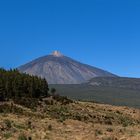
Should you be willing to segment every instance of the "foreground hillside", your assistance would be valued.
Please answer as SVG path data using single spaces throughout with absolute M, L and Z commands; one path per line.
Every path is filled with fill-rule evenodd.
M 0 139 L 5 140 L 9 139 L 10 140 L 140 140 L 140 110 L 132 108 L 124 107 L 119 107 L 108 105 L 100 104 L 85 102 L 75 102 L 62 98 L 56 100 L 49 97 L 39 102 L 37 108 L 28 108 L 15 104 L 11 101 L 2 103 L 0 103 Z

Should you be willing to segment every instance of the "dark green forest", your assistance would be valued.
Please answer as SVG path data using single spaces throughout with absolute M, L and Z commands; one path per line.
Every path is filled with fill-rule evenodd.
M 0 101 L 6 101 L 10 99 L 17 99 L 25 97 L 26 98 L 33 98 L 46 97 L 48 94 L 48 84 L 46 80 L 38 77 L 36 76 L 31 76 L 27 74 L 23 73 L 21 73 L 16 69 L 7 70 L 0 68 Z

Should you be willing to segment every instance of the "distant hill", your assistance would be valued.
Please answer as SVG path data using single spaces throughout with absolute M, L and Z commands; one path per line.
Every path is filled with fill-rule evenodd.
M 57 91 L 57 93 L 63 96 L 67 96 L 68 98 L 85 101 L 93 101 L 101 103 L 114 105 L 125 106 L 140 108 L 140 90 L 136 89 L 124 88 L 107 86 L 96 86 L 85 84 L 80 84 L 78 85 L 49 85 L 49 87 L 55 87 Z
M 94 101 L 107 104 L 118 105 L 123 105 L 127 106 L 140 108 L 140 79 L 136 78 L 115 77 L 114 77 L 97 77 L 90 80 L 86 83 L 77 85 L 52 85 L 50 86 L 55 87 L 58 93 L 58 94 L 69 97 L 70 98 L 78 100 Z
M 130 89 L 135 90 L 140 90 L 140 78 L 134 78 L 118 77 L 97 77 L 92 79 L 87 83 L 88 85 L 97 86 L 111 87 L 118 88 Z
M 68 57 L 63 55 L 59 52 L 58 51 L 54 51 L 51 55 L 44 56 L 30 62 L 18 68 L 21 72 L 31 74 L 29 75 L 34 75 L 39 76 L 43 78 L 46 78 L 49 84 L 78 84 L 86 82 L 92 78 L 97 77 L 115 77 L 117 76 L 108 72 L 95 67 L 90 66 L 85 64 L 83 64 Z

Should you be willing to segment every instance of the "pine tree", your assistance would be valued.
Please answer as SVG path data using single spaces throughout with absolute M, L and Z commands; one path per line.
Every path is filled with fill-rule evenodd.
M 21 73 L 17 70 L 16 69 L 14 70 L 10 69 L 12 70 L 7 71 L 3 69 L 0 69 L 0 100 L 9 99 L 13 99 L 25 97 L 30 98 L 39 98 L 43 96 L 47 96 L 48 94 L 48 84 L 46 80 L 38 77 L 36 76 L 31 76 L 27 74 L 23 74 Z
M 5 92 L 4 88 L 3 83 L 0 79 L 0 101 L 4 101 L 5 99 Z

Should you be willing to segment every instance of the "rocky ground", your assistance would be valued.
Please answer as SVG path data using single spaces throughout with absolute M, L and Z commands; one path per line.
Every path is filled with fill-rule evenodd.
M 0 140 L 140 140 L 140 110 L 132 108 L 124 107 L 119 107 L 108 105 L 100 104 L 85 102 L 76 102 L 65 104 L 59 102 L 55 102 L 51 103 L 42 102 L 38 105 L 37 109 L 31 109 L 15 104 L 11 102 L 5 103 L 0 103 Z

